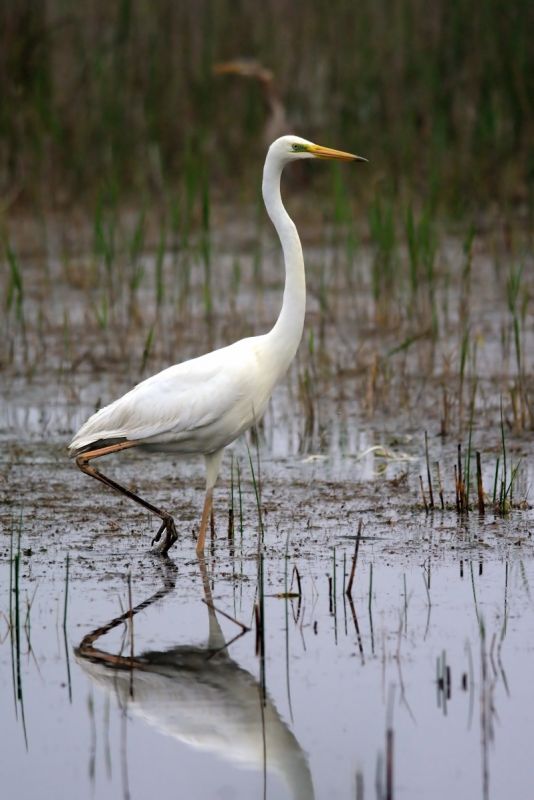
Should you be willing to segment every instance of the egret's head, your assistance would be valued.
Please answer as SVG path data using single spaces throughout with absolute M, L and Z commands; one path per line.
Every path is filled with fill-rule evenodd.
M 261 81 L 268 82 L 273 81 L 273 73 L 257 61 L 253 59 L 240 58 L 229 61 L 216 63 L 213 67 L 213 73 L 216 75 L 237 75 L 247 78 L 255 78 Z
M 348 161 L 367 161 L 363 157 L 346 152 L 324 147 L 313 143 L 300 137 L 293 135 L 286 135 L 274 141 L 269 150 L 275 155 L 284 163 L 295 160 L 307 158 L 334 159 Z

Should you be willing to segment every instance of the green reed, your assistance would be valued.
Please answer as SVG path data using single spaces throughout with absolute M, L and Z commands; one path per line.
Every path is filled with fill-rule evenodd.
M 5 254 L 7 261 L 9 270 L 5 304 L 5 309 L 8 313 L 14 307 L 17 320 L 23 324 L 24 322 L 24 284 L 22 272 L 19 260 L 8 241 L 5 244 Z
M 154 280 L 155 278 L 155 293 L 156 305 L 158 309 L 162 306 L 164 298 L 165 287 L 164 262 L 166 251 L 166 229 L 162 224 L 160 231 L 155 261 Z
M 259 480 L 257 480 L 251 453 L 247 443 L 247 451 L 251 473 L 255 496 L 258 516 L 258 529 L 259 533 L 258 542 L 258 551 L 259 553 L 264 540 L 264 527 L 261 503 L 260 485 Z M 258 467 L 259 465 L 259 454 L 258 456 Z
M 128 256 L 130 271 L 129 286 L 131 299 L 136 294 L 142 282 L 144 275 L 144 270 L 141 259 L 145 243 L 145 210 L 142 208 L 138 215 L 135 226 L 130 239 L 128 247 Z
M 217 156 L 217 175 L 224 180 L 235 174 L 236 159 L 254 171 L 267 114 L 259 85 L 214 77 L 212 67 L 217 60 L 242 54 L 244 35 L 253 40 L 257 57 L 275 72 L 278 92 L 286 103 L 289 117 L 306 120 L 321 139 L 328 119 L 328 141 L 362 152 L 392 179 L 396 192 L 402 191 L 407 179 L 424 187 L 432 200 L 461 214 L 468 205 L 515 197 L 520 192 L 532 203 L 532 174 L 528 167 L 528 137 L 533 115 L 534 55 L 530 46 L 529 0 L 516 0 L 503 15 L 501 0 L 490 0 L 475 7 L 467 0 L 436 0 L 431 26 L 415 0 L 400 0 L 393 14 L 388 0 L 361 0 L 355 18 L 352 0 L 333 0 L 326 18 L 321 7 L 308 3 L 306 9 L 284 0 L 277 7 L 286 35 L 280 36 L 269 4 L 234 7 L 230 2 L 185 4 L 160 0 L 156 11 L 145 4 L 124 0 L 110 9 L 104 0 L 82 0 L 69 10 L 58 0 L 46 4 L 8 5 L 3 27 L 11 33 L 3 43 L 5 62 L 11 67 L 0 75 L 3 112 L 0 118 L 0 141 L 8 176 L 25 196 L 48 204 L 62 189 L 79 200 L 92 196 L 104 181 L 112 180 L 132 194 L 147 190 L 156 196 L 182 172 L 193 130 Z M 444 75 L 462 75 L 461 82 L 444 80 Z M 287 43 L 299 41 L 298 57 Z M 301 37 L 304 12 L 306 35 Z
M 437 339 L 439 334 L 438 325 L 438 314 L 436 304 L 436 271 L 435 264 L 438 245 L 433 209 L 428 205 L 424 206 L 418 218 L 416 216 L 410 203 L 405 218 L 405 232 L 408 255 L 408 274 L 410 291 L 412 298 L 412 306 L 416 311 L 418 306 L 423 306 L 418 310 L 428 315 L 433 339 Z M 417 299 L 424 289 L 424 303 L 422 297 L 417 304 Z
M 378 194 L 374 199 L 370 207 L 368 216 L 370 233 L 375 250 L 372 272 L 373 297 L 377 303 L 384 297 L 388 297 L 394 283 L 395 273 L 396 243 L 396 227 L 393 203 Z
M 148 362 L 153 349 L 154 341 L 155 326 L 156 325 L 152 324 L 149 329 L 146 336 L 143 348 L 140 370 L 141 374 L 145 371 L 146 366 Z
M 202 213 L 200 246 L 201 256 L 204 272 L 203 298 L 205 315 L 208 320 L 212 318 L 213 310 L 212 283 L 211 266 L 211 244 L 210 221 L 210 195 L 208 181 L 205 174 L 202 185 Z

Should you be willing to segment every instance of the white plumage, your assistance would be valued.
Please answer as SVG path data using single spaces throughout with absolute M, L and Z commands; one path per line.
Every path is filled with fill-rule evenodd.
M 89 463 L 92 459 L 133 446 L 168 452 L 204 454 L 206 464 L 206 495 L 196 552 L 203 552 L 206 528 L 211 511 L 213 486 L 217 480 L 223 449 L 257 421 L 263 414 L 274 387 L 285 374 L 297 350 L 303 331 L 306 297 L 303 254 L 296 228 L 283 206 L 280 194 L 280 176 L 287 162 L 303 158 L 335 158 L 345 160 L 364 160 L 357 156 L 322 147 L 295 136 L 285 136 L 276 140 L 269 149 L 264 168 L 262 190 L 267 211 L 278 233 L 284 253 L 286 276 L 282 309 L 274 327 L 266 334 L 241 340 L 231 345 L 168 368 L 140 383 L 124 395 L 89 418 L 72 440 L 69 449 L 83 471 L 124 494 L 160 516 L 162 524 L 153 542 L 160 542 L 162 532 L 166 534 L 158 548 L 165 553 L 177 538 L 174 522 L 170 514 L 153 506 L 106 476 Z
M 254 337 L 240 341 L 202 356 L 170 367 L 140 383 L 120 398 L 96 413 L 82 426 L 71 445 L 72 449 L 79 450 L 99 439 L 131 438 L 140 440 L 139 445 L 153 445 L 153 449 L 186 453 L 213 452 L 222 448 L 232 441 L 251 425 L 262 414 L 278 376 L 275 366 L 269 364 L 269 349 L 264 337 Z

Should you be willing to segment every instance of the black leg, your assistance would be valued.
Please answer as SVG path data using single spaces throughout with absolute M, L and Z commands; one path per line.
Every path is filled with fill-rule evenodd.
M 163 532 L 167 531 L 167 538 L 160 551 L 164 556 L 178 538 L 173 517 L 169 513 L 154 506 L 125 487 L 102 473 L 88 462 L 92 459 L 136 445 L 136 442 L 122 442 L 105 447 L 79 455 L 76 459 L 77 466 L 86 474 L 91 476 L 118 492 L 126 496 L 146 509 L 160 517 L 162 523 L 156 535 L 152 541 L 152 545 L 160 541 Z

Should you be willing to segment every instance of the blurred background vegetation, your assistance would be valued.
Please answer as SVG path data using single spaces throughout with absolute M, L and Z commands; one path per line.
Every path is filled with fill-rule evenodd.
M 264 148 L 262 134 L 267 112 L 257 82 L 213 74 L 213 65 L 224 59 L 250 56 L 272 70 L 294 132 L 328 145 L 358 152 L 369 158 L 373 169 L 366 175 L 373 191 L 381 184 L 394 196 L 407 192 L 448 213 L 461 214 L 467 209 L 521 208 L 530 211 L 533 205 L 534 141 L 534 4 L 529 0 L 396 0 L 264 0 L 260 3 L 250 0 L 119 0 L 113 4 L 106 0 L 4 0 L 0 7 L 0 203 L 16 210 L 21 204 L 60 208 L 76 203 L 91 206 L 104 193 L 127 202 L 139 196 L 152 200 L 186 182 L 191 190 L 206 183 L 220 193 L 238 178 L 248 196 L 255 198 Z M 326 179 L 316 171 L 314 182 Z

